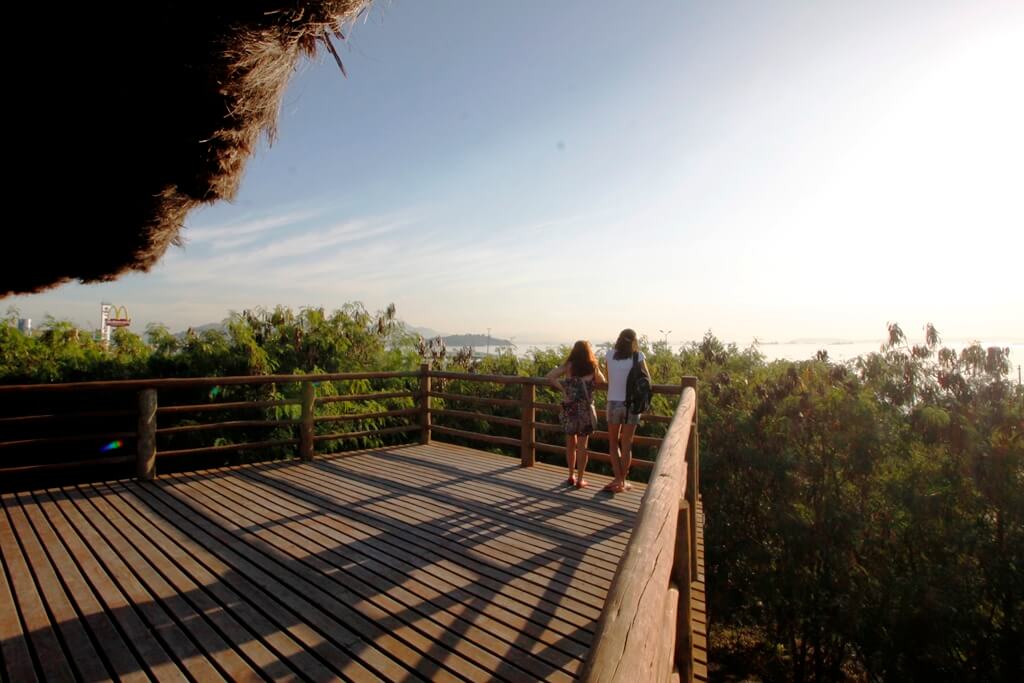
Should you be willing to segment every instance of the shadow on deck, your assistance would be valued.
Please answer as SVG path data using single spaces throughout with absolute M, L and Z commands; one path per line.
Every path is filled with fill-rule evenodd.
M 165 476 L 153 482 L 126 481 L 3 495 L 0 536 L 4 570 L 0 576 L 0 668 L 10 680 L 188 679 L 431 680 L 573 680 L 587 655 L 614 572 L 629 538 L 644 487 L 617 496 L 599 492 L 606 479 L 594 475 L 587 490 L 566 487 L 564 469 L 543 465 L 521 469 L 518 460 L 436 442 L 295 462 L 252 465 Z

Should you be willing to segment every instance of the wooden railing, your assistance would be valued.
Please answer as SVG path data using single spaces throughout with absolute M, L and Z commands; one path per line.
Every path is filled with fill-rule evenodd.
M 535 464 L 537 452 L 565 454 L 565 444 L 551 442 L 551 436 L 542 441 L 537 434 L 553 434 L 556 440 L 562 436 L 562 427 L 556 422 L 560 404 L 537 401 L 537 387 L 551 387 L 543 378 L 429 371 L 430 380 L 466 381 L 520 387 L 519 398 L 500 398 L 462 394 L 441 390 L 430 390 L 428 396 L 432 399 L 441 399 L 449 403 L 463 403 L 519 410 L 519 418 L 494 416 L 484 412 L 429 407 L 430 418 L 423 439 L 428 443 L 432 433 L 495 445 L 520 449 L 521 463 L 525 468 Z M 520 428 L 517 436 L 500 436 L 451 428 L 433 422 L 433 416 L 482 420 L 488 423 Z M 659 448 L 664 440 L 659 437 L 636 435 L 633 442 L 635 446 Z M 655 394 L 674 396 L 682 395 L 683 385 L 653 385 Z M 645 423 L 670 424 L 672 416 L 650 414 L 644 416 Z M 609 462 L 608 452 L 589 449 L 588 454 L 593 461 Z M 654 466 L 654 460 L 634 457 L 632 465 L 647 470 Z M 591 441 L 608 441 L 608 431 L 599 429 L 592 434 Z M 598 383 L 594 386 L 599 394 L 607 390 L 607 384 Z M 538 420 L 537 413 L 551 416 L 549 420 Z M 604 418 L 603 411 L 599 410 L 599 425 Z
M 159 460 L 243 450 L 295 447 L 300 460 L 313 459 L 318 442 L 418 432 L 420 442 L 427 445 L 436 434 L 516 449 L 524 468 L 535 465 L 537 451 L 564 454 L 564 445 L 538 440 L 538 433 L 562 432 L 558 423 L 537 420 L 537 413 L 558 414 L 559 404 L 537 401 L 537 388 L 550 386 L 541 378 L 431 371 L 425 364 L 418 371 L 163 379 L 0 387 L 0 462 L 0 473 L 39 472 L 76 466 L 134 463 L 137 478 L 153 479 Z M 685 377 L 680 385 L 654 385 L 654 393 L 681 397 L 672 416 L 645 415 L 644 421 L 668 425 L 664 438 L 636 436 L 634 444 L 659 447 L 656 461 L 633 458 L 635 466 L 653 468 L 631 538 L 615 575 L 580 679 L 587 681 L 692 680 L 692 647 L 690 584 L 697 574 L 697 504 L 700 491 L 695 378 Z M 135 440 L 134 454 L 8 466 L 3 454 L 19 447 L 63 448 L 82 442 Z M 158 448 L 159 439 L 178 434 L 249 427 L 298 429 L 295 437 L 189 448 Z M 161 404 L 161 396 L 174 396 L 182 391 L 235 385 L 299 387 L 292 397 L 257 400 Z M 298 416 L 285 419 L 245 419 L 159 426 L 160 418 L 224 411 L 276 408 L 300 405 Z M 12 429 L 66 428 L 68 423 L 108 420 L 134 421 L 134 429 L 7 438 Z M 51 409 L 61 396 L 103 396 L 108 402 L 122 395 L 121 408 L 60 412 Z M 359 393 L 318 395 L 317 384 L 361 381 L 405 382 L 406 386 Z M 317 414 L 318 405 L 371 401 L 401 401 L 414 406 L 347 414 Z M 512 430 L 512 437 L 455 428 L 438 423 L 436 419 L 478 420 Z M 519 386 L 516 398 L 474 395 L 450 390 L 462 382 L 498 385 L 504 391 Z M 366 430 L 324 432 L 320 425 L 361 421 L 382 418 L 405 424 Z M 451 404 L 495 407 L 519 413 L 517 418 L 451 407 Z M 591 451 L 592 459 L 608 462 L 608 453 Z M 48 411 L 33 414 L 33 398 Z M 596 431 L 592 438 L 607 440 L 607 431 Z M 12 405 L 30 413 L 9 415 Z M 125 408 L 124 395 L 135 404 Z
M 156 379 L 0 386 L 0 405 L 9 406 L 0 416 L 0 472 L 36 472 L 80 466 L 121 465 L 135 461 L 136 476 L 150 480 L 156 473 L 156 461 L 178 457 L 293 447 L 302 460 L 314 457 L 316 443 L 419 431 L 421 443 L 428 443 L 435 434 L 519 450 L 522 466 L 533 466 L 537 452 L 564 454 L 565 446 L 560 441 L 562 428 L 557 423 L 558 403 L 537 402 L 537 388 L 550 386 L 543 378 L 432 371 L 425 364 L 417 371 Z M 213 401 L 164 405 L 164 397 L 189 390 L 238 386 L 299 386 L 293 396 L 271 400 Z M 286 428 L 298 433 L 289 437 L 186 448 L 159 447 L 159 442 L 173 435 L 211 431 L 226 432 L 246 428 Z M 164 419 L 205 413 L 288 407 L 301 406 L 299 415 L 282 419 L 242 419 L 163 425 Z M 61 457 L 51 462 L 5 463 L 4 452 L 31 447 L 39 451 L 81 453 L 73 445 L 85 443 L 91 449 L 104 442 L 119 445 L 105 457 Z M 317 395 L 317 383 L 405 379 L 413 386 L 396 392 L 386 390 L 357 394 Z M 411 398 L 416 407 L 340 415 L 317 415 L 317 407 L 337 402 L 381 401 Z M 98 397 L 118 404 L 118 409 L 56 412 L 51 405 L 61 396 Z M 446 392 L 447 385 L 459 382 L 498 385 L 500 391 L 519 386 L 515 399 Z M 372 419 L 388 419 L 406 423 L 382 428 L 324 433 L 316 428 L 326 423 L 355 422 Z M 517 429 L 504 436 L 449 426 L 450 420 L 474 420 Z M 69 433 L 68 424 L 106 420 L 118 424 L 113 430 L 80 429 L 80 433 Z M 479 405 L 512 410 L 519 417 L 503 416 L 464 408 Z M 640 447 L 660 447 L 662 438 L 637 435 L 633 443 Z M 44 412 L 10 415 L 12 402 L 19 409 L 32 410 L 31 396 L 39 400 Z M 654 385 L 655 394 L 675 396 L 683 391 L 680 385 Z M 670 416 L 645 415 L 647 423 L 668 424 Z M 635 457 L 632 463 L 639 468 L 652 468 L 654 461 Z M 607 452 L 590 450 L 592 460 L 608 462 Z M 607 441 L 607 430 L 596 430 L 591 439 Z M 21 430 L 21 438 L 7 438 L 13 429 Z M 55 436 L 49 433 L 55 426 L 61 433 Z M 597 391 L 606 391 L 606 385 L 598 384 Z M 538 435 L 553 434 L 541 440 Z
M 422 371 L 319 374 L 157 379 L 58 384 L 0 386 L 0 403 L 6 407 L 0 418 L 0 473 L 30 473 L 84 466 L 119 465 L 135 462 L 136 477 L 146 480 L 155 477 L 157 460 L 240 451 L 264 450 L 281 447 L 297 447 L 297 455 L 307 461 L 315 454 L 315 443 L 420 431 L 419 419 L 427 404 L 420 391 L 412 389 L 317 396 L 316 385 L 329 382 L 347 382 L 367 380 L 420 380 Z M 299 435 L 288 438 L 260 440 L 190 448 L 157 448 L 161 437 L 215 430 L 223 432 L 244 428 L 297 428 Z M 220 390 L 237 385 L 263 386 L 267 385 L 300 386 L 296 397 L 267 400 L 215 401 L 162 405 L 160 396 L 179 395 L 183 391 L 207 388 Z M 53 462 L 9 464 L 3 455 L 19 449 L 69 450 L 75 444 L 86 443 L 94 454 L 96 445 L 105 442 L 114 447 L 107 450 L 115 452 L 125 446 L 126 455 L 60 458 Z M 159 426 L 160 417 L 287 407 L 301 406 L 298 416 L 282 419 L 245 419 Z M 316 406 L 340 402 L 381 401 L 407 398 L 420 404 L 416 407 L 350 414 L 316 415 Z M 65 396 L 94 397 L 93 401 L 125 404 L 134 392 L 134 408 L 57 412 L 49 407 Z M 385 418 L 418 420 L 412 423 L 368 430 L 317 433 L 316 425 Z M 54 429 L 69 431 L 68 424 L 108 419 L 121 422 L 120 429 L 95 431 L 82 428 L 75 434 L 22 434 L 20 438 L 7 438 L 12 430 Z M 31 410 L 34 400 L 46 406 L 48 412 L 11 415 L 12 406 Z M 134 419 L 133 429 L 126 429 L 125 420 Z
M 662 445 L 648 483 L 631 537 L 613 579 L 580 680 L 590 682 L 693 681 L 693 640 L 690 590 L 697 573 L 696 537 L 699 457 L 697 449 L 695 378 L 686 378 L 685 389 Z

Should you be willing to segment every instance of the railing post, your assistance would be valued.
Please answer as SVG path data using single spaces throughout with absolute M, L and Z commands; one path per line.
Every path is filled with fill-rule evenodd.
M 142 389 L 138 394 L 138 419 L 137 434 L 136 475 L 139 480 L 153 480 L 156 473 L 156 431 L 157 389 Z
M 420 443 L 428 446 L 431 442 L 431 427 L 430 396 L 431 386 L 430 367 L 430 363 L 422 363 L 420 367 L 420 412 L 421 434 Z
M 679 604 L 676 612 L 674 660 L 682 682 L 689 682 L 693 680 L 693 647 L 691 594 L 690 590 L 693 574 L 691 570 L 691 558 L 696 556 L 695 545 L 691 536 L 689 522 L 691 514 L 689 502 L 681 498 L 679 505 L 676 533 L 676 541 L 672 573 L 672 578 L 679 591 Z
M 311 461 L 314 457 L 314 419 L 315 397 L 315 387 L 311 381 L 304 381 L 302 384 L 301 401 L 300 444 L 300 460 L 305 461 Z
M 536 410 L 534 406 L 536 395 L 536 388 L 534 384 L 526 383 L 522 385 L 521 402 L 521 467 L 534 467 L 536 460 L 536 439 L 535 430 Z

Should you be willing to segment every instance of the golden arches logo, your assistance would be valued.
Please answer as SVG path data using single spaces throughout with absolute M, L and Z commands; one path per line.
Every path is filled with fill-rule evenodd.
M 110 306 L 107 318 L 107 325 L 115 327 L 126 326 L 131 323 L 126 308 L 123 306 Z

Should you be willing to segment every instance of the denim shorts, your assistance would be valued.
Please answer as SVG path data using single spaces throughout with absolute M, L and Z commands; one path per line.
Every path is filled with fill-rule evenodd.
M 621 424 L 640 425 L 641 414 L 628 414 L 627 408 L 624 401 L 608 401 L 607 406 L 607 421 L 609 425 L 616 424 Z

